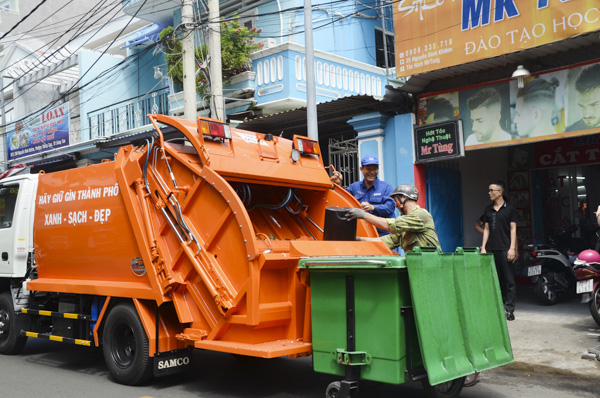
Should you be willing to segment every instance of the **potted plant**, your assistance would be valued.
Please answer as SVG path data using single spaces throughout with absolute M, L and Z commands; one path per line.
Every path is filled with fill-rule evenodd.
M 238 20 L 220 23 L 221 37 L 222 75 L 224 85 L 230 84 L 232 77 L 239 74 L 252 69 L 252 65 L 249 56 L 251 51 L 262 48 L 264 44 L 255 42 L 254 38 L 261 34 L 261 29 L 241 27 Z M 183 83 L 182 48 L 181 39 L 172 27 L 167 27 L 159 35 L 165 53 L 168 70 L 168 76 L 172 79 L 174 91 L 181 91 Z M 210 77 L 208 68 L 202 68 L 200 72 L 196 74 L 196 85 L 197 93 L 204 97 L 210 92 Z M 204 43 L 195 48 L 196 70 L 202 65 L 207 65 L 208 47 Z

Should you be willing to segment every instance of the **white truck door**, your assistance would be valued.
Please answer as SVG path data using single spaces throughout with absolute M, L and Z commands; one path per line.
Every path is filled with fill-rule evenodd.
M 13 274 L 14 270 L 15 248 L 16 244 L 15 239 L 14 232 L 16 228 L 15 221 L 15 210 L 20 186 L 19 182 L 12 182 L 8 184 L 0 184 L 0 276 L 9 276 Z

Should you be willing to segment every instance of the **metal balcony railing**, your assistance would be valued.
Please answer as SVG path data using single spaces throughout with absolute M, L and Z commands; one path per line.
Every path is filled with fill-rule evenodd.
M 88 113 L 88 124 L 91 134 L 91 139 L 102 137 L 108 137 L 115 134 L 125 132 L 140 127 L 149 123 L 146 117 L 147 114 L 152 113 L 168 114 L 169 109 L 169 105 L 167 97 L 169 93 L 169 88 L 164 88 L 143 95 L 119 102 L 107 107 L 101 108 Z

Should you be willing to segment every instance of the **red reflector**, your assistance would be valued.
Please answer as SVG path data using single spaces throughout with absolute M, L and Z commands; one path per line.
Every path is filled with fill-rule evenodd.
M 535 257 L 533 258 L 537 257 L 537 253 L 535 251 L 531 253 L 531 257 Z
M 225 133 L 223 125 L 218 123 L 209 123 L 210 127 L 210 135 L 212 136 L 225 138 Z
M 308 141 L 303 141 L 303 144 L 304 152 L 309 153 L 314 153 L 314 145 L 312 142 Z
M 319 154 L 319 150 L 318 143 L 311 141 L 298 139 L 299 148 L 300 152 L 304 153 L 315 154 Z

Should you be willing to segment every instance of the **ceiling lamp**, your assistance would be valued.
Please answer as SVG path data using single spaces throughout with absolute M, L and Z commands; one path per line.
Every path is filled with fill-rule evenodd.
M 519 65 L 515 71 L 513 72 L 512 76 L 513 80 L 515 77 L 517 80 L 518 88 L 523 88 L 524 86 L 524 78 L 532 76 L 531 75 L 531 73 L 526 69 L 525 69 L 523 65 Z

